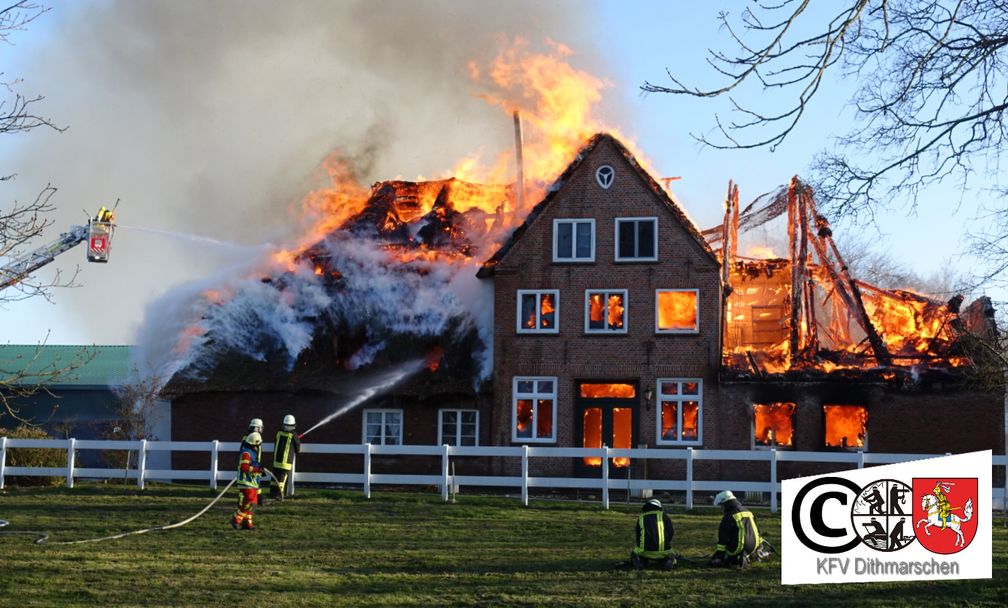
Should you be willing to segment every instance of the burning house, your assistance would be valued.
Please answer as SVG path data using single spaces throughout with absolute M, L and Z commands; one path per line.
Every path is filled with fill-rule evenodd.
M 288 257 L 283 270 L 251 281 L 208 304 L 177 347 L 189 353 L 164 390 L 172 399 L 173 440 L 239 437 L 251 415 L 277 421 L 287 412 L 312 423 L 331 413 L 362 387 L 400 371 L 401 382 L 312 435 L 312 441 L 337 443 L 578 446 L 741 449 L 852 450 L 923 453 L 1005 449 L 1004 385 L 988 388 L 972 381 L 984 348 L 976 346 L 996 334 L 990 300 L 941 302 L 906 291 L 883 290 L 852 277 L 809 188 L 796 179 L 780 191 L 739 210 L 737 187 L 730 187 L 723 225 L 700 232 L 674 198 L 613 135 L 592 136 L 534 207 L 515 205 L 522 188 L 479 185 L 456 180 L 379 183 L 338 227 Z M 741 255 L 738 244 L 746 232 L 772 221 L 786 221 L 788 254 L 783 257 Z M 598 475 L 599 459 L 539 461 L 537 474 Z M 641 465 L 617 458 L 611 465 L 619 475 Z M 676 475 L 676 468 L 651 465 L 650 475 Z

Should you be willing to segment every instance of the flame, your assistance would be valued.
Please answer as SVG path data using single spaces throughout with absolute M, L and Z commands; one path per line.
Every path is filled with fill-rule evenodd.
M 541 295 L 540 306 L 541 327 L 545 328 L 549 327 L 553 327 L 553 322 L 546 316 L 555 313 L 555 307 L 553 301 L 553 294 L 545 293 Z
M 428 370 L 432 372 L 437 371 L 440 365 L 441 359 L 444 352 L 444 348 L 440 346 L 434 346 L 427 354 L 425 358 L 425 363 Z
M 623 299 L 622 295 L 615 294 L 608 297 L 608 323 L 611 328 L 623 328 L 623 314 L 624 312 Z
M 825 446 L 830 447 L 864 447 L 868 414 L 866 407 L 853 405 L 823 405 L 825 421 Z
M 754 404 L 754 440 L 756 445 L 778 446 L 791 446 L 793 435 L 793 418 L 796 404 L 789 402 L 779 402 L 766 404 Z
M 625 384 L 581 383 L 579 389 L 579 395 L 583 398 L 611 398 L 630 399 L 636 397 L 636 387 L 631 384 Z
M 695 331 L 697 327 L 697 293 L 693 291 L 659 291 L 658 296 L 658 329 L 666 331 Z

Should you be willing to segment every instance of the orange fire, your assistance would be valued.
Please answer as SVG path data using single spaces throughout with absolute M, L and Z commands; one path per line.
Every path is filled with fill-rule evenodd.
M 853 405 L 823 405 L 825 424 L 825 446 L 830 447 L 863 447 L 865 443 L 868 413 L 866 407 Z
M 690 440 L 696 440 L 699 434 L 698 429 L 698 423 L 699 403 L 694 401 L 685 401 L 681 403 L 683 407 L 682 414 L 682 430 L 678 428 L 678 402 L 663 402 L 661 408 L 662 430 L 662 439 L 671 441 Z
M 624 309 L 622 296 L 613 294 L 608 298 L 608 323 L 611 328 L 623 328 L 623 317 Z
M 789 402 L 778 402 L 766 404 L 754 404 L 754 441 L 756 445 L 772 446 L 776 445 L 791 447 L 793 435 L 793 420 L 796 404 Z
M 693 291 L 658 291 L 658 329 L 662 331 L 697 331 L 697 293 Z
M 555 308 L 552 294 L 546 293 L 541 295 L 540 307 L 541 327 L 545 328 L 553 326 L 553 322 L 549 316 L 555 312 Z
M 631 384 L 625 384 L 581 383 L 579 389 L 580 398 L 614 398 L 627 399 L 636 397 L 636 387 Z
M 425 363 L 428 370 L 432 372 L 437 371 L 440 365 L 441 359 L 444 352 L 444 348 L 440 346 L 434 346 L 427 354 L 425 358 Z

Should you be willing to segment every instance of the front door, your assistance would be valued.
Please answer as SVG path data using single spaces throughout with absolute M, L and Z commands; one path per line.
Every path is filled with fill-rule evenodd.
M 632 448 L 636 428 L 636 414 L 638 403 L 635 383 L 626 383 L 579 382 L 576 388 L 576 405 L 575 410 L 579 446 L 589 448 L 601 448 L 603 444 L 612 448 Z M 578 471 L 582 474 L 594 476 L 599 475 L 601 457 L 585 457 L 578 461 Z M 610 474 L 616 474 L 620 471 L 625 472 L 630 463 L 630 458 L 615 458 L 610 460 Z

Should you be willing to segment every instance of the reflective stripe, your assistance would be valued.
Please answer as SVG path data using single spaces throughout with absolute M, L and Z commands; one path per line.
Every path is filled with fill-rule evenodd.
M 634 549 L 634 553 L 643 557 L 654 559 L 660 559 L 672 554 L 672 549 L 665 549 L 666 542 L 663 513 L 660 511 L 652 511 L 643 513 L 639 516 L 637 526 L 640 530 L 640 534 L 637 540 L 637 545 Z M 657 541 L 657 547 L 649 549 L 646 543 L 649 516 L 654 522 Z
M 236 485 L 245 488 L 258 488 L 260 484 L 261 474 L 251 472 L 252 467 L 259 466 L 252 447 L 247 447 L 241 451 L 237 473 Z M 242 470 L 244 468 L 250 469 L 247 472 Z
M 282 430 L 277 432 L 275 442 L 273 463 L 275 468 L 286 470 L 292 470 L 291 453 L 291 448 L 293 443 L 294 433 Z
M 732 515 L 738 529 L 738 539 L 736 548 L 730 552 L 726 552 L 726 556 L 735 556 L 740 554 L 745 550 L 746 532 L 746 526 L 745 522 L 748 521 L 752 529 L 755 542 L 754 549 L 758 547 L 761 543 L 761 538 L 752 513 L 748 511 L 742 511 Z M 718 550 L 724 549 L 723 545 L 718 545 Z

